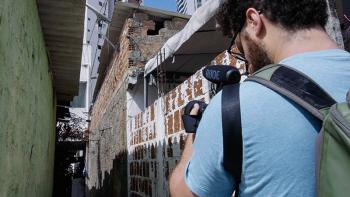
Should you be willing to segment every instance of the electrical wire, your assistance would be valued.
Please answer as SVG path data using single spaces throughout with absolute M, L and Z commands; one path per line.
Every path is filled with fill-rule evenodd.
M 344 14 L 344 18 L 349 22 L 350 22 L 350 19 L 346 16 L 348 15 Z

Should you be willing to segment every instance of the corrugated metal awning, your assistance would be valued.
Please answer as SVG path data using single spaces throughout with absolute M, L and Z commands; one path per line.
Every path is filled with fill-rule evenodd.
M 80 73 L 84 27 L 85 5 L 85 0 L 37 0 L 38 9 L 43 33 L 53 74 L 54 86 L 56 91 L 57 99 L 60 101 L 68 101 L 72 100 L 74 96 L 78 94 L 79 86 Z

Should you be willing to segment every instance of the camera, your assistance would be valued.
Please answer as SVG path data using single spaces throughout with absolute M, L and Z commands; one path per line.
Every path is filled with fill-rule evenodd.
M 207 106 L 207 105 L 205 102 L 196 100 L 192 100 L 194 101 L 191 101 L 185 106 L 184 113 L 182 116 L 182 118 L 184 125 L 185 131 L 188 133 L 196 133 L 197 128 L 204 112 Z M 199 110 L 197 115 L 190 115 L 190 113 L 196 103 L 197 104 L 199 105 Z
M 225 85 L 240 83 L 241 75 L 238 69 L 232 66 L 224 65 L 211 65 L 204 68 L 202 72 L 203 76 L 209 81 L 216 85 L 215 93 L 219 92 Z M 202 101 L 194 100 L 188 103 L 185 107 L 182 117 L 183 122 L 186 133 L 196 133 L 199 123 L 206 108 L 208 104 Z M 190 115 L 191 110 L 196 103 L 199 104 L 199 111 L 197 115 Z

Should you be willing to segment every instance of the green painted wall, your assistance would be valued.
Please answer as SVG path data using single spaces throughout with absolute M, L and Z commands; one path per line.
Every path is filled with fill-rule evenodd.
M 55 102 L 51 74 L 49 70 L 48 62 L 36 4 L 36 0 L 0 0 L 0 197 L 26 196 L 31 197 L 51 196 L 53 180 L 55 129 Z

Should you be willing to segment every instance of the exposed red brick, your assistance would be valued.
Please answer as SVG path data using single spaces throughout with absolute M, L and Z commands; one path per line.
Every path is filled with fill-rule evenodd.
M 176 96 L 176 89 L 175 89 L 170 92 L 171 96 L 171 108 L 172 106 L 171 110 L 174 110 L 176 105 L 175 106 Z
M 153 121 L 155 116 L 155 114 L 154 105 L 151 105 L 150 112 L 150 120 Z
M 200 79 L 195 81 L 194 82 L 194 93 L 195 97 L 197 97 L 203 95 L 202 86 L 203 86 L 202 79 Z
M 177 99 L 178 97 L 177 102 L 177 107 L 179 107 L 183 106 L 185 101 L 183 100 L 181 91 L 181 87 L 177 88 Z
M 186 85 L 187 83 L 186 90 L 186 96 L 187 96 L 189 101 L 193 100 L 192 94 L 191 79 L 192 78 L 190 78 L 186 80 Z
M 167 125 L 166 123 L 167 127 L 167 131 L 168 135 L 173 134 L 174 133 L 173 126 L 173 115 L 168 115 L 167 120 Z
M 164 96 L 164 101 L 165 111 L 168 112 L 169 110 L 169 94 L 168 94 Z
M 222 64 L 223 62 L 223 60 L 225 56 L 225 52 L 220 53 L 218 56 L 216 56 L 215 60 L 216 64 Z
M 180 110 L 178 110 L 174 112 L 174 133 L 179 132 L 181 127 L 180 127 L 182 119 L 181 121 L 180 112 Z

